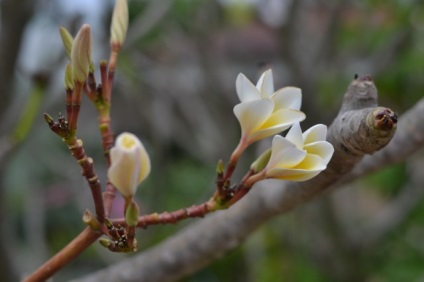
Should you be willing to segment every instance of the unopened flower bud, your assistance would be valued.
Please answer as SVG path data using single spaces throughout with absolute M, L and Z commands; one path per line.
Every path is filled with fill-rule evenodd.
M 106 238 L 101 238 L 100 237 L 99 242 L 103 247 L 108 248 L 112 243 L 113 245 L 112 241 Z
M 89 72 L 91 61 L 92 44 L 91 33 L 91 29 L 88 24 L 84 24 L 80 30 L 75 38 L 73 45 L 72 44 L 71 57 L 72 71 L 74 80 L 82 83 L 85 82 Z
M 74 88 L 74 84 L 72 68 L 71 64 L 67 64 L 65 71 L 64 83 L 65 89 L 69 90 L 73 90 Z
M 111 36 L 110 43 L 113 49 L 117 47 L 118 51 L 123 44 L 125 40 L 126 35 L 128 26 L 128 7 L 127 0 L 116 0 L 113 12 L 111 26 Z
M 225 169 L 225 165 L 223 161 L 220 159 L 217 164 L 216 171 L 219 174 L 223 174 Z
M 65 50 L 66 54 L 69 59 L 71 58 L 71 52 L 74 39 L 67 29 L 63 27 L 60 27 L 59 32 L 60 30 L 60 34 Z
M 139 208 L 136 202 L 132 201 L 131 202 L 127 207 L 125 213 L 125 220 L 128 226 L 135 226 L 138 224 L 138 220 L 139 214 L 140 213 Z
M 128 133 L 122 133 L 117 138 L 114 147 L 110 149 L 111 165 L 108 171 L 108 176 L 110 181 L 126 199 L 133 197 L 137 189 L 137 186 L 147 177 L 150 172 L 151 167 L 150 163 L 150 159 L 142 143 L 134 134 Z
M 268 149 L 258 157 L 254 163 L 252 163 L 251 168 L 254 172 L 255 174 L 261 171 L 265 168 L 269 161 L 271 154 L 271 149 Z

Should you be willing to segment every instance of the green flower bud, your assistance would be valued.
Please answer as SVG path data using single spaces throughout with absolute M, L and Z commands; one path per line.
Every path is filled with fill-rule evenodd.
M 254 172 L 255 174 L 261 171 L 265 168 L 269 161 L 271 154 L 271 149 L 268 149 L 258 157 L 254 163 L 252 163 L 251 168 Z
M 79 31 L 76 37 L 72 46 L 71 54 L 71 58 L 72 70 L 74 80 L 82 83 L 85 82 L 89 72 L 91 61 L 92 43 L 91 34 L 91 30 L 90 25 L 84 24 Z
M 139 208 L 136 202 L 132 201 L 131 201 L 130 205 L 127 206 L 125 213 L 125 220 L 129 227 L 130 226 L 136 226 L 138 223 L 139 212 Z
M 72 68 L 71 64 L 67 64 L 65 71 L 64 85 L 66 90 L 73 90 L 74 88 L 74 82 L 73 77 Z
M 112 241 L 106 238 L 100 238 L 99 241 L 100 244 L 104 247 L 108 248 L 112 243 Z
M 219 174 L 223 174 L 225 169 L 225 167 L 224 162 L 220 159 L 217 164 L 216 171 Z
M 121 47 L 125 40 L 126 35 L 128 26 L 128 7 L 127 0 L 116 0 L 113 12 L 110 32 L 111 32 L 110 44 L 112 45 L 112 49 Z
M 64 44 L 65 51 L 69 59 L 71 58 L 71 52 L 74 39 L 67 29 L 63 27 L 60 27 L 59 32 L 60 30 L 60 35 L 62 40 L 63 46 Z

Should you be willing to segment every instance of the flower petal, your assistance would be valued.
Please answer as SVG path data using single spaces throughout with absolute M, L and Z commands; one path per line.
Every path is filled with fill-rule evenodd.
M 298 121 L 301 121 L 306 118 L 304 113 L 299 111 L 288 109 L 283 109 L 273 113 L 266 122 L 261 125 L 261 127 L 252 134 L 252 140 L 258 140 L 274 135 L 283 131 L 287 129 L 294 123 Z
M 305 144 L 313 143 L 314 142 L 318 141 L 322 141 L 326 140 L 327 128 L 327 126 L 322 124 L 318 124 L 314 126 L 313 126 L 307 130 L 303 133 L 304 143 Z
M 133 196 L 138 185 L 137 180 L 134 174 L 134 168 L 138 171 L 140 167 L 140 163 L 137 159 L 133 158 L 131 154 L 127 152 L 118 151 L 117 148 L 111 148 L 111 165 L 108 171 L 108 176 L 110 181 L 120 192 L 124 197 L 128 197 Z M 116 159 L 112 157 L 119 155 Z
M 261 95 L 259 91 L 245 75 L 240 73 L 237 77 L 236 82 L 236 90 L 239 98 L 241 102 L 246 102 L 259 99 L 261 98 Z
M 325 164 L 327 164 L 330 160 L 334 152 L 334 148 L 329 142 L 325 141 L 319 141 L 309 144 L 305 144 L 304 149 L 309 153 L 307 154 L 312 154 L 317 155 L 322 158 Z
M 276 169 L 272 169 L 267 172 L 267 177 L 270 178 L 285 180 L 294 181 L 305 181 L 310 179 L 314 177 L 320 173 L 322 171 L 310 171 L 306 170 L 288 169 L 280 169 L 274 168 Z
M 234 108 L 233 111 L 239 122 L 242 130 L 242 135 L 249 134 L 254 130 L 261 126 L 270 116 L 272 112 L 274 105 L 271 99 L 260 99 L 258 100 L 250 101 L 237 104 Z
M 289 108 L 297 110 L 300 110 L 301 105 L 302 93 L 300 88 L 294 87 L 285 87 L 278 90 L 273 94 L 271 98 L 274 100 L 276 109 L 283 108 Z
M 289 169 L 281 168 L 275 168 L 268 170 L 266 174 L 268 178 L 273 178 L 285 180 L 298 181 L 303 181 L 308 180 L 314 177 L 326 168 L 326 167 L 323 163 L 321 158 L 317 156 L 308 154 L 301 163 L 299 163 L 296 167 Z
M 282 109 L 272 113 L 268 119 L 261 127 L 262 128 L 268 128 L 276 126 L 281 124 L 282 125 L 287 125 L 297 123 L 305 119 L 306 115 L 303 112 L 295 110 L 289 109 Z
M 145 180 L 148 175 L 150 174 L 151 168 L 151 162 L 148 154 L 145 148 L 141 142 L 140 153 L 140 157 L 139 155 L 141 166 L 139 172 L 138 183 L 140 183 Z
M 278 135 L 273 137 L 272 146 L 272 151 L 270 159 L 267 166 L 269 168 L 289 168 L 293 167 L 297 165 L 304 159 L 306 155 L 306 151 L 298 149 L 295 144 L 292 143 L 283 137 Z
M 295 122 L 292 126 L 290 130 L 288 132 L 286 136 L 286 140 L 287 139 L 296 145 L 299 149 L 303 149 L 304 145 L 304 141 L 303 138 L 302 133 L 299 122 Z
M 272 71 L 273 70 L 269 69 L 263 73 L 259 79 L 256 85 L 256 87 L 259 91 L 261 94 L 262 98 L 270 98 L 271 96 L 274 92 L 273 77 Z

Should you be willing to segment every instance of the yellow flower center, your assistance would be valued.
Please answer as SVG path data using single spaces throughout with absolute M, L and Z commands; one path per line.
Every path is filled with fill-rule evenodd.
M 128 148 L 130 148 L 136 145 L 136 143 L 134 139 L 135 138 L 131 138 L 133 137 L 129 135 L 124 135 L 121 140 L 122 142 L 123 147 Z

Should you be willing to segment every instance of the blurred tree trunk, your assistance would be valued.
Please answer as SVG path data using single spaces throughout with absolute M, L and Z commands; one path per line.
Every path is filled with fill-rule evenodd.
M 28 0 L 4 0 L 0 2 L 1 15 L 0 54 L 0 60 L 2 63 L 0 70 L 0 91 L 1 95 L 0 112 L 0 120 L 4 123 L 6 119 L 7 108 L 10 104 L 13 96 L 13 85 L 14 81 L 16 64 L 20 48 L 24 30 L 33 12 L 33 8 L 36 1 Z M 5 220 L 7 216 L 7 206 L 5 201 L 4 171 L 8 158 L 12 150 L 0 156 L 0 248 L 0 272 L 2 281 L 18 281 L 18 275 L 17 270 L 13 264 L 12 257 L 10 253 L 10 247 L 8 244 L 8 228 L 5 224 Z

